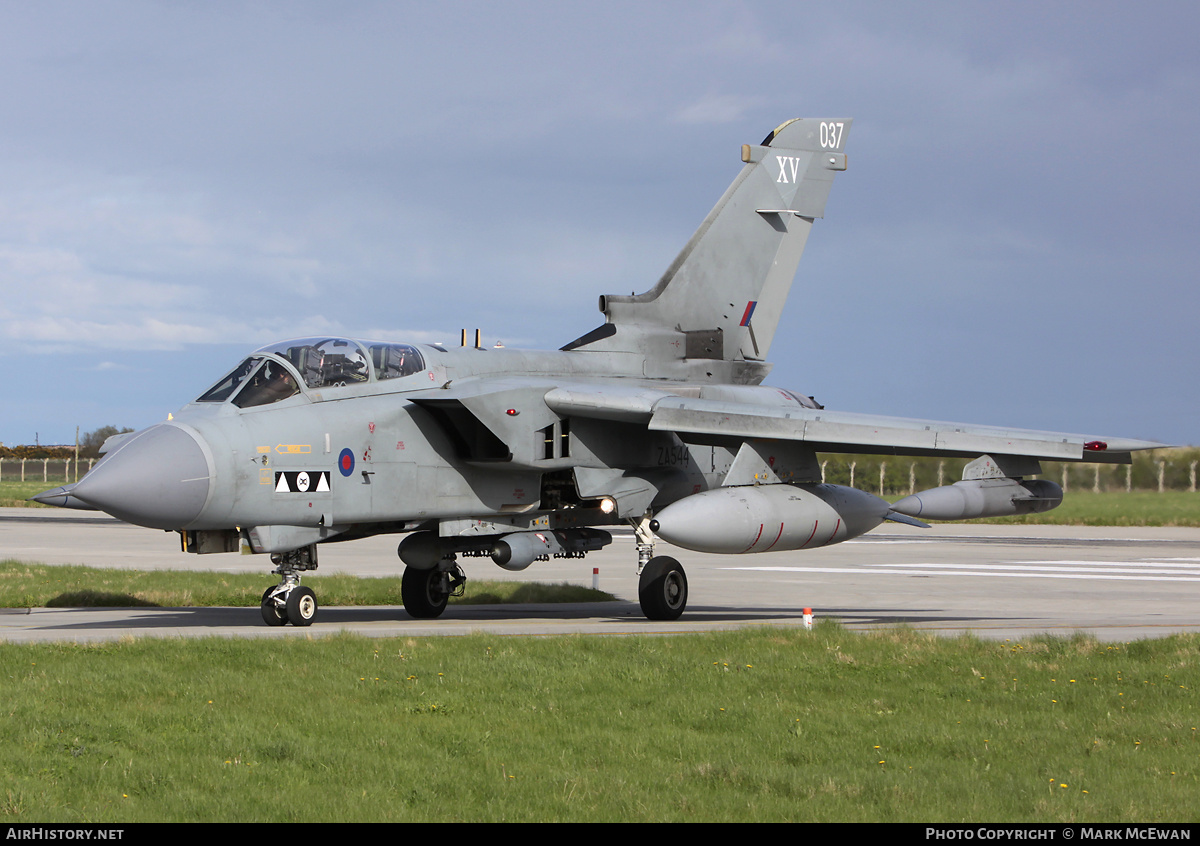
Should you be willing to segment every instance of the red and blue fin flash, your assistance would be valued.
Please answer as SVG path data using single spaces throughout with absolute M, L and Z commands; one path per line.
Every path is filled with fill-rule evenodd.
M 760 355 L 757 342 L 751 322 L 752 316 L 758 301 L 750 301 L 748 302 L 739 326 L 745 327 L 749 329 L 751 339 L 755 352 L 756 356 Z

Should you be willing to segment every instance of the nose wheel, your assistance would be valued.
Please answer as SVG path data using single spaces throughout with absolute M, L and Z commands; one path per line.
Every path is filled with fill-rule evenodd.
M 261 603 L 261 610 L 264 621 L 269 626 L 283 626 L 288 622 L 286 614 L 286 595 L 278 601 L 275 595 L 284 587 L 280 585 L 267 588 L 263 595 Z
M 300 572 L 317 569 L 315 544 L 314 545 L 297 550 L 272 556 L 272 560 L 278 567 L 273 572 L 281 576 L 281 582 L 268 588 L 263 594 L 260 607 L 264 622 L 269 626 L 282 626 L 290 623 L 294 626 L 303 627 L 311 625 L 318 611 L 318 605 L 314 592 L 309 588 L 299 584 Z
M 293 626 L 310 626 L 317 613 L 318 606 L 313 590 L 303 586 L 297 586 L 289 593 L 286 603 L 286 612 L 288 620 Z
M 298 585 L 290 587 L 278 584 L 267 589 L 262 598 L 261 610 L 264 621 L 270 626 L 282 626 L 290 623 L 295 626 L 302 627 L 311 625 L 317 613 L 318 605 L 314 592 L 307 587 Z

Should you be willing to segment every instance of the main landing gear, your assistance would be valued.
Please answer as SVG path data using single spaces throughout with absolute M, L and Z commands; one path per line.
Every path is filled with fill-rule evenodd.
M 272 555 L 272 561 L 277 566 L 272 572 L 281 576 L 280 584 L 267 588 L 262 597 L 261 610 L 264 621 L 270 626 L 282 626 L 288 623 L 302 627 L 311 625 L 317 613 L 318 605 L 315 595 L 311 589 L 300 585 L 300 573 L 317 569 L 315 544 L 300 549 Z
M 643 612 L 649 620 L 677 620 L 682 614 L 687 604 L 688 588 L 686 574 L 681 564 L 673 558 L 666 556 L 652 557 L 642 571 L 639 580 L 639 600 Z
M 427 569 L 406 566 L 402 576 L 401 593 L 404 608 L 409 615 L 417 619 L 431 619 L 439 617 L 445 610 L 449 597 L 463 595 L 466 579 L 465 574 L 452 555 L 441 560 L 437 566 Z
M 654 536 L 649 527 L 649 511 L 641 520 L 634 523 L 636 545 L 638 553 L 639 599 L 643 614 L 650 620 L 667 621 L 679 619 L 686 607 L 688 594 L 688 584 L 684 569 L 676 559 L 666 556 L 653 556 Z

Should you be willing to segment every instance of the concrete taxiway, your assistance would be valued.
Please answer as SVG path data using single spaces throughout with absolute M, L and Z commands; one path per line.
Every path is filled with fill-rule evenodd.
M 267 628 L 257 608 L 0 609 L 0 641 L 98 641 L 134 636 L 175 637 L 212 636 L 307 637 L 350 631 L 369 636 L 461 635 L 476 632 L 513 635 L 679 633 L 762 625 L 802 626 L 804 607 L 812 608 L 817 619 L 832 618 L 855 630 L 902 624 L 946 635 L 969 631 L 986 638 L 1020 638 L 1043 632 L 1062 636 L 1084 631 L 1106 641 L 1124 641 L 1200 630 L 1200 529 L 966 525 L 943 525 L 927 530 L 887 524 L 862 538 L 825 549 L 740 556 L 696 554 L 661 543 L 656 551 L 679 558 L 687 570 L 691 597 L 683 619 L 670 623 L 646 621 L 639 608 L 632 532 L 617 528 L 612 545 L 583 559 L 537 563 L 521 573 L 507 573 L 484 559 L 463 560 L 469 578 L 593 584 L 593 568 L 599 568 L 598 586 L 618 597 L 618 602 L 569 605 L 452 606 L 436 621 L 412 621 L 400 607 L 324 608 L 311 628 Z M 0 509 L 0 558 L 109 567 L 261 572 L 264 588 L 275 581 L 267 556 L 189 555 L 179 552 L 178 535 L 130 526 L 100 514 L 43 509 Z M 319 573 L 345 572 L 368 577 L 398 576 L 402 567 L 395 553 L 398 535 L 321 546 Z

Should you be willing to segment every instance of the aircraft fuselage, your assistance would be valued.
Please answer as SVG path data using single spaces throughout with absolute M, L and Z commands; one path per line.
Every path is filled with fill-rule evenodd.
M 572 475 L 575 468 L 613 476 L 629 470 L 656 477 L 655 506 L 719 485 L 734 455 L 719 445 L 690 446 L 671 432 L 650 432 L 619 420 L 563 417 L 550 409 L 544 397 L 565 381 L 576 388 L 612 386 L 614 375 L 630 388 L 699 396 L 700 387 L 615 372 L 612 355 L 422 346 L 425 368 L 400 378 L 302 389 L 282 400 L 240 408 L 233 393 L 225 402 L 191 402 L 167 421 L 119 442 L 77 489 L 79 496 L 135 524 L 184 531 L 221 531 L 263 526 L 306 527 L 318 531 L 262 544 L 266 552 L 333 536 L 354 526 L 403 532 L 430 520 L 506 518 L 576 508 L 587 524 L 608 524 L 628 515 L 621 509 L 604 514 L 596 506 L 600 497 L 581 495 Z M 294 378 L 300 377 L 287 359 L 262 351 L 254 355 L 288 368 Z M 469 387 L 478 382 L 484 401 L 473 403 Z M 111 476 L 112 500 L 99 485 Z M 776 396 L 771 388 L 746 388 Z

